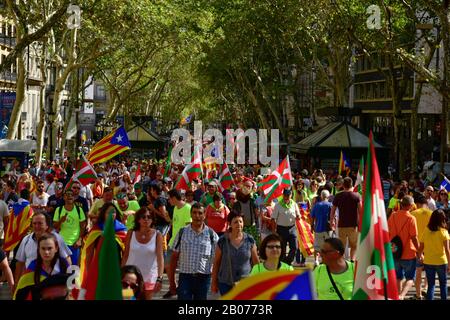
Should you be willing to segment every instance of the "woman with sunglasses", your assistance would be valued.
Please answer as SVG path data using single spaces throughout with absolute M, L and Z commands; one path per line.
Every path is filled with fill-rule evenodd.
M 352 297 L 354 282 L 354 263 L 344 259 L 345 247 L 341 240 L 337 238 L 329 238 L 325 239 L 320 251 L 323 264 L 319 265 L 314 271 L 315 284 L 317 292 L 317 296 L 319 300 L 350 300 Z
M 125 245 L 125 250 L 121 265 L 134 265 L 141 271 L 144 279 L 144 294 L 145 300 L 151 300 L 154 292 L 157 292 L 161 290 L 162 279 L 164 270 L 163 251 L 163 238 L 161 233 L 152 227 L 153 221 L 153 217 L 148 208 L 145 207 L 138 210 L 135 214 L 135 222 L 133 230 L 127 234 Z
M 439 197 L 437 201 L 436 202 L 436 208 L 439 209 L 445 210 L 449 209 L 450 205 L 450 203 L 448 193 L 445 189 L 443 189 L 439 191 Z
M 125 245 L 124 245 L 127 232 L 127 229 L 125 225 L 121 223 L 119 219 L 120 211 L 113 203 L 105 203 L 100 209 L 98 219 L 95 226 L 92 228 L 87 237 L 82 250 L 80 262 L 80 268 L 81 298 L 87 300 L 95 300 L 96 286 L 97 280 L 89 280 L 90 277 L 96 278 L 98 271 L 98 259 L 103 243 L 103 232 L 108 215 L 112 215 L 115 233 L 115 239 L 117 243 L 117 249 L 119 253 L 119 258 L 121 259 Z
M 144 291 L 144 282 L 142 274 L 137 266 L 131 265 L 126 265 L 121 268 L 121 275 L 123 292 L 123 296 L 124 300 L 145 300 Z M 129 294 L 128 290 L 132 290 L 132 295 Z
M 281 237 L 277 234 L 271 234 L 265 237 L 260 246 L 259 251 L 259 256 L 264 262 L 254 265 L 251 271 L 250 275 L 254 275 L 265 272 L 276 271 L 292 271 L 295 269 L 286 263 L 281 262 L 281 257 L 284 257 L 285 255 L 284 249 L 282 245 L 282 241 Z

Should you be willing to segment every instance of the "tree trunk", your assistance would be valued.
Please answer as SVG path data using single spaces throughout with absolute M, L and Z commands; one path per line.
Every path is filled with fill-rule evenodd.
M 19 55 L 17 59 L 17 72 L 18 70 L 16 85 L 16 98 L 12 112 L 9 124 L 8 129 L 7 139 L 15 139 L 17 135 L 18 131 L 18 127 L 21 121 L 21 116 L 22 106 L 24 102 L 25 98 L 25 67 L 23 55 Z
M 448 8 L 450 2 L 446 1 L 444 14 L 439 17 L 441 21 L 442 29 L 442 37 L 444 52 L 444 61 L 442 91 L 448 91 L 449 89 L 449 83 L 450 75 L 448 74 L 450 71 L 450 24 L 448 18 Z M 442 114 L 441 137 L 441 148 L 440 157 L 441 169 L 441 173 L 445 174 L 444 163 L 448 161 L 447 157 L 448 151 L 447 139 L 448 133 L 448 106 L 449 100 L 447 95 L 443 92 L 442 97 Z
M 47 47 L 44 42 L 41 53 L 41 62 L 39 67 L 41 75 L 41 84 L 39 106 L 39 120 L 37 130 L 37 148 L 35 158 L 37 164 L 40 167 L 42 156 L 44 141 L 46 124 L 45 121 L 45 92 L 47 80 L 47 72 L 46 74 L 47 68 L 46 60 L 47 52 Z

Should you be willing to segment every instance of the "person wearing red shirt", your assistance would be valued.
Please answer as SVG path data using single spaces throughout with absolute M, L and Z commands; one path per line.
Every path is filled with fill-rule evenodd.
M 213 196 L 213 202 L 207 207 L 206 212 L 206 221 L 207 225 L 211 228 L 220 236 L 227 231 L 227 218 L 230 211 L 228 207 L 223 204 L 221 195 L 216 192 Z

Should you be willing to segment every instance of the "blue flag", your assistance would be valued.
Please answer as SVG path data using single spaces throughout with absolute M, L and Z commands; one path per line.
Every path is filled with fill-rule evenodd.
M 440 186 L 440 190 L 444 189 L 448 192 L 450 192 L 450 180 L 445 176 L 444 175 L 444 180 L 442 182 Z
M 280 292 L 276 295 L 274 300 L 316 300 L 316 292 L 313 279 L 313 275 L 310 269 L 306 271 L 297 276 L 291 283 Z

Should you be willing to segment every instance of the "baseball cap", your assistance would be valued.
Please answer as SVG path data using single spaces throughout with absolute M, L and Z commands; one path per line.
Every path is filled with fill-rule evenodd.
M 57 184 L 56 182 L 56 189 L 61 190 L 65 187 L 64 186 L 62 182 L 58 182 Z
M 292 194 L 292 190 L 289 188 L 290 189 L 287 188 L 283 190 L 283 195 L 291 195 Z
M 134 189 L 142 189 L 142 185 L 139 183 L 135 183 L 134 185 Z
M 172 179 L 169 177 L 167 177 L 162 180 L 166 183 L 172 182 Z

